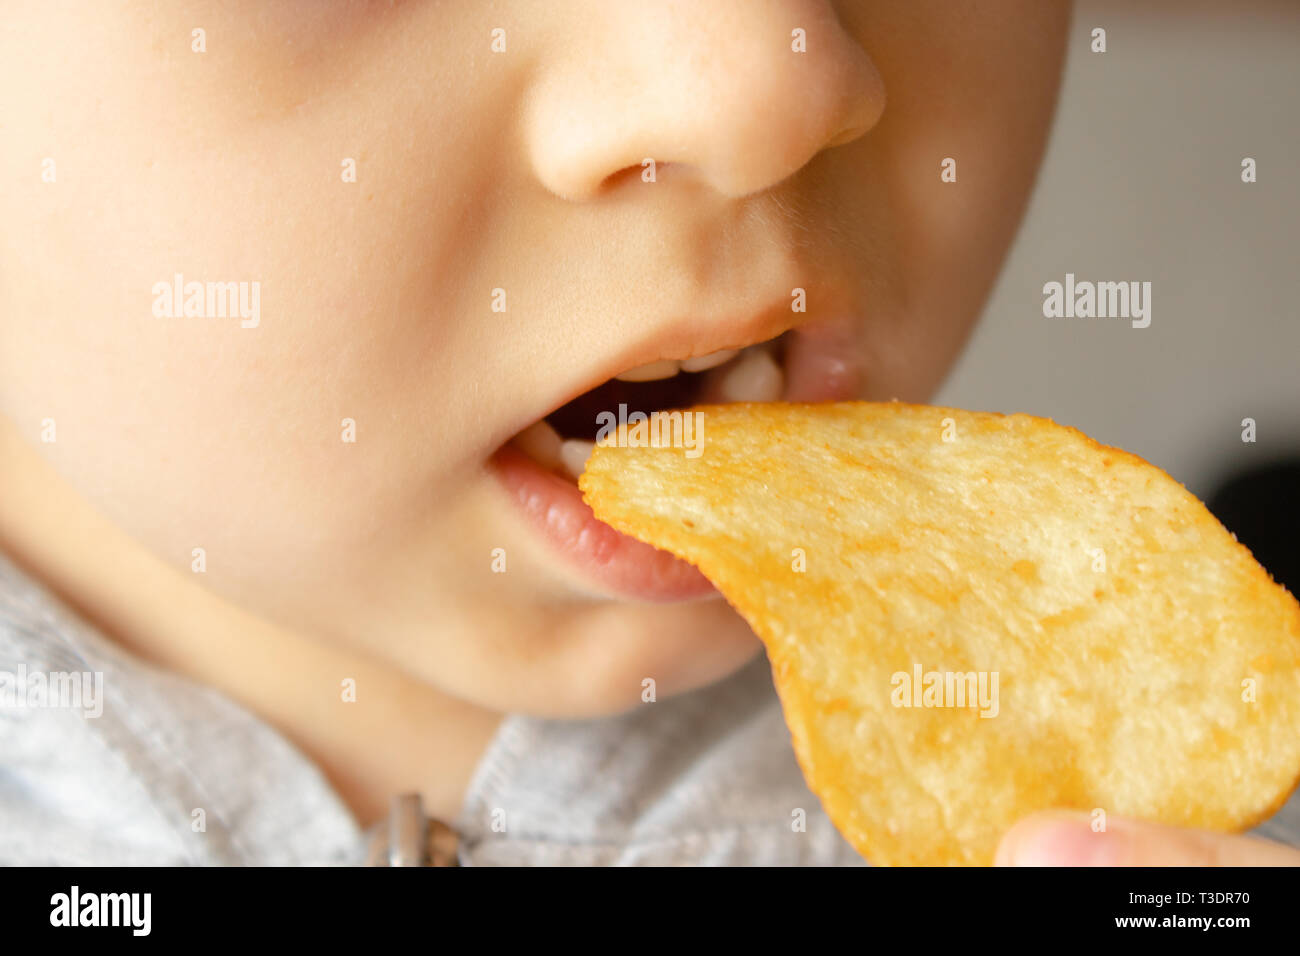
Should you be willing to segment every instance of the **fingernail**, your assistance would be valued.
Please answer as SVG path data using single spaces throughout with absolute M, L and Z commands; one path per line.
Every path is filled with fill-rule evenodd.
M 1044 867 L 1090 867 L 1114 865 L 1120 855 L 1120 838 L 1112 832 L 1092 830 L 1090 815 L 1083 813 L 1063 813 L 1034 820 L 1015 827 L 999 847 L 995 864 L 1001 866 Z

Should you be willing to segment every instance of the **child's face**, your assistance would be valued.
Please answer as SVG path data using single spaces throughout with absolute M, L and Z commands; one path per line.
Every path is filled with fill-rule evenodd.
M 649 677 L 662 695 L 720 678 L 756 651 L 748 629 L 684 567 L 652 556 L 585 518 L 571 481 L 498 450 L 538 420 L 628 368 L 758 343 L 779 336 L 785 397 L 925 400 L 944 374 L 988 292 L 1032 184 L 1055 97 L 1067 8 L 1044 0 L 694 3 L 261 0 L 27 4 L 6 11 L 0 59 L 0 408 L 79 492 L 183 575 L 204 548 L 207 587 L 249 609 L 308 634 L 389 657 L 445 690 L 500 709 L 586 714 L 634 704 Z M 748 373 L 723 384 L 730 368 L 628 392 L 649 412 L 681 385 L 681 397 L 775 396 L 770 366 L 751 354 Z M 249 318 L 159 314 L 177 273 L 187 282 L 238 282 L 261 296 Z M 569 410 L 567 430 L 595 429 L 593 408 L 615 406 L 610 389 Z M 43 419 L 56 421 L 57 442 L 39 443 Z M 956 183 L 941 182 L 941 162 L 956 159 Z M 794 289 L 805 289 L 806 313 L 791 310 Z M 792 50 L 794 29 L 806 31 L 806 53 Z

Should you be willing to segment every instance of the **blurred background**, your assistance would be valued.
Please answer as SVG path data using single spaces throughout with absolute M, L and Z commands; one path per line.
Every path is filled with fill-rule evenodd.
M 1300 3 L 1274 0 L 1078 0 L 1056 126 L 1023 228 L 970 346 L 935 401 L 971 409 L 1029 412 L 1077 427 L 1101 442 L 1127 449 L 1163 468 L 1204 500 L 1280 580 L 1296 591 L 1300 438 Z M 1044 318 L 1043 283 L 1063 280 L 1067 272 L 1079 280 L 1152 282 L 1152 322 L 1139 330 L 1123 319 Z M 1107 53 L 1091 53 L 1092 29 L 1105 28 Z M 1242 159 L 1257 162 L 1257 182 L 1242 182 Z M 1256 442 L 1241 441 L 1245 417 L 1256 421 Z

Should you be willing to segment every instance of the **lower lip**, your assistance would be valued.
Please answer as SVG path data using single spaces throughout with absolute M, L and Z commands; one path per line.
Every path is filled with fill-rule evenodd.
M 545 540 L 602 593 L 643 601 L 680 602 L 717 594 L 712 584 L 690 564 L 619 532 L 595 518 L 574 483 L 547 470 L 509 444 L 492 456 L 491 467 Z M 858 396 L 864 371 L 854 357 L 859 324 L 850 314 L 838 320 L 797 329 L 787 345 L 785 401 L 815 402 L 842 400 Z
M 621 533 L 597 519 L 574 483 L 550 472 L 513 447 L 504 446 L 492 458 L 491 467 L 541 535 L 580 573 L 605 594 L 649 602 L 680 602 L 717 594 L 713 586 L 693 565 Z

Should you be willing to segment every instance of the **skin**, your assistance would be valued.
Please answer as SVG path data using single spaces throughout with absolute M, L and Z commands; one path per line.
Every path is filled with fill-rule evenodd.
M 760 340 L 798 322 L 854 317 L 866 398 L 924 401 L 942 379 L 984 303 L 1032 187 L 1054 106 L 1069 6 L 1040 0 L 600 4 L 261 0 L 81 3 L 12 1 L 0 37 L 0 547 L 128 649 L 228 694 L 273 724 L 318 762 L 364 824 L 381 816 L 392 793 L 417 788 L 434 814 L 454 817 L 470 774 L 504 712 L 593 717 L 637 706 L 646 676 L 664 696 L 718 681 L 758 653 L 757 640 L 721 600 L 649 606 L 603 596 L 553 559 L 484 466 L 494 450 L 537 418 L 610 375 L 653 358 Z M 188 279 L 261 282 L 261 320 L 155 317 L 153 285 L 180 272 Z M 940 160 L 958 158 L 958 184 L 940 183 Z M 807 289 L 808 313 L 789 314 L 790 289 Z M 789 50 L 793 28 L 807 30 L 807 54 Z M 508 573 L 491 573 L 492 548 L 507 552 Z M 489 51 L 495 27 L 506 29 L 506 53 Z M 656 183 L 641 180 L 643 157 L 658 162 Z M 191 52 L 194 28 L 205 29 L 207 53 Z M 339 700 L 344 679 L 356 680 L 356 703 Z M 341 441 L 342 419 L 356 422 L 356 443 Z M 496 288 L 506 289 L 508 312 L 491 311 Z M 44 159 L 56 161 L 56 183 L 41 181 Z M 340 176 L 346 158 L 356 160 L 357 183 Z M 56 421 L 57 441 L 41 441 L 46 418 Z M 202 547 L 207 570 L 193 573 L 193 549 Z
M 1111 817 L 1103 832 L 1094 832 L 1089 814 L 1054 811 L 1032 815 L 1016 824 L 1002 839 L 994 862 L 1000 866 L 1295 866 L 1300 865 L 1300 850 L 1256 838 L 1167 826 Z

